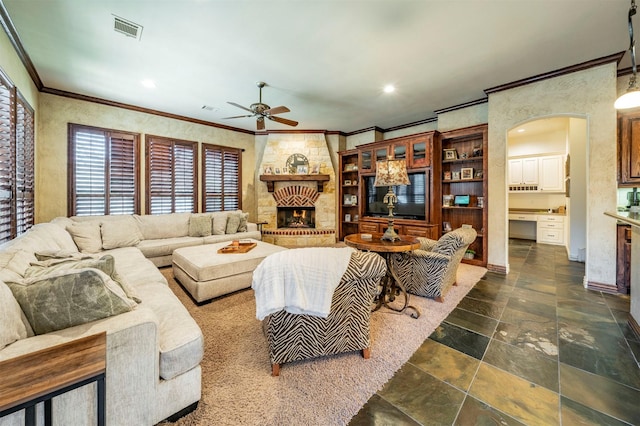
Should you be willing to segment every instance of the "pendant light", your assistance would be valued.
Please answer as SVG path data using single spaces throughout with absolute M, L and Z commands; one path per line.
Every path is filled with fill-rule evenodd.
M 632 73 L 626 93 L 621 96 L 615 101 L 614 106 L 617 109 L 626 109 L 640 107 L 640 89 L 637 84 L 636 79 L 637 71 L 635 57 L 635 44 L 632 19 L 636 12 L 636 7 L 635 0 L 631 0 L 631 5 L 628 14 L 628 27 L 630 39 L 630 44 L 629 48 L 632 64 Z

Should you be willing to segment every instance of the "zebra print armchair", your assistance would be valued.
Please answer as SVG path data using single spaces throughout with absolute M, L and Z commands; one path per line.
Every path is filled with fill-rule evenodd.
M 378 289 L 378 284 L 386 272 L 386 264 L 383 258 L 375 253 L 354 251 L 351 256 L 348 266 L 333 294 L 330 312 L 327 318 L 315 316 L 289 313 L 283 310 L 267 316 L 262 322 L 268 343 L 273 376 L 278 376 L 281 364 L 294 361 L 346 352 L 361 350 L 364 358 L 368 359 L 370 355 L 370 322 L 371 306 Z
M 459 228 L 443 235 L 438 241 L 419 237 L 421 247 L 413 252 L 403 253 L 394 253 L 389 257 L 390 265 L 397 278 L 409 293 L 434 299 L 439 302 L 444 302 L 444 296 L 456 281 L 456 275 L 458 267 L 469 245 L 475 240 L 477 233 L 473 228 Z

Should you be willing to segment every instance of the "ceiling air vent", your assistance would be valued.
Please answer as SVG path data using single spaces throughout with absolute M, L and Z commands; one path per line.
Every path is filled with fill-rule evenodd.
M 114 30 L 129 37 L 132 37 L 140 40 L 141 35 L 143 27 L 139 25 L 127 20 L 114 15 Z

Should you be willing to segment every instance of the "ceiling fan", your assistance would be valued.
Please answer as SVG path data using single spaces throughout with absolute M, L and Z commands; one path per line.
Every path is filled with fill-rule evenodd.
M 265 130 L 265 124 L 264 120 L 265 118 L 294 127 L 298 125 L 297 121 L 286 119 L 274 115 L 289 112 L 291 111 L 285 106 L 279 106 L 272 108 L 269 105 L 262 103 L 262 88 L 266 86 L 266 82 L 256 82 L 257 85 L 260 91 L 258 103 L 254 103 L 248 108 L 233 102 L 229 102 L 227 103 L 252 113 L 248 115 L 243 115 L 227 117 L 223 119 L 228 119 L 250 117 L 257 117 L 257 130 Z

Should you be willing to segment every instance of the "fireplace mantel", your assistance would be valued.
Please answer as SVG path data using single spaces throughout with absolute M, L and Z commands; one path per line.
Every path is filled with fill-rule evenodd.
M 282 182 L 305 181 L 313 181 L 317 182 L 317 192 L 323 192 L 323 182 L 330 181 L 330 175 L 326 174 L 319 174 L 297 175 L 293 174 L 279 175 L 264 175 L 260 175 L 260 180 L 266 182 L 268 190 L 268 192 L 273 192 L 275 182 Z

